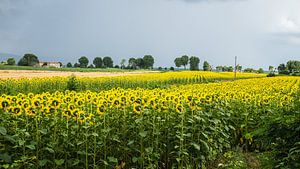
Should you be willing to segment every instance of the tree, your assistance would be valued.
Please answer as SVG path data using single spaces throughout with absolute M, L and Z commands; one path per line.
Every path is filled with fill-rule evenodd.
M 233 72 L 234 69 L 233 66 L 229 66 L 227 70 L 229 72 Z
M 80 66 L 80 64 L 79 63 L 75 63 L 74 66 L 75 68 L 79 68 Z
M 68 62 L 66 66 L 69 68 L 71 68 L 72 67 L 72 63 Z
M 244 72 L 252 73 L 256 71 L 252 68 L 247 68 L 243 70 L 245 71 Z
M 81 68 L 86 68 L 88 65 L 89 61 L 87 57 L 85 56 L 83 56 L 79 58 L 78 61 L 80 65 Z
M 242 71 L 242 66 L 238 64 L 236 67 L 236 70 L 240 72 Z
M 128 67 L 132 69 L 136 69 L 136 59 L 134 58 L 129 58 L 128 63 Z
M 100 68 L 103 67 L 103 62 L 101 57 L 95 57 L 93 61 L 93 65 L 94 64 L 96 68 Z
M 107 56 L 103 58 L 103 64 L 105 68 L 113 68 L 113 61 L 111 57 Z
M 217 66 L 216 69 L 218 71 L 223 71 L 223 66 Z
M 136 65 L 139 69 L 144 68 L 144 62 L 143 58 L 137 58 L 136 61 Z
M 291 60 L 287 62 L 286 67 L 290 74 L 291 73 L 300 72 L 300 61 L 292 60 Z
M 18 65 L 21 66 L 33 66 L 37 64 L 38 63 L 39 63 L 38 57 L 36 55 L 32 54 L 26 54 L 19 60 Z
M 257 70 L 257 73 L 264 73 L 264 72 L 263 68 L 259 68 L 259 70 Z
M 178 67 L 178 68 L 182 66 L 183 65 L 182 60 L 182 58 L 178 57 L 179 58 L 175 58 L 174 62 L 176 67 Z
M 94 68 L 94 66 L 95 65 L 91 64 L 87 67 L 90 68 Z
M 269 72 L 273 72 L 274 71 L 274 67 L 273 66 L 269 66 Z
M 190 66 L 190 70 L 199 70 L 199 65 L 200 59 L 198 57 L 194 56 L 192 56 L 192 58 L 191 56 L 189 60 Z
M 145 55 L 143 58 L 143 64 L 144 68 L 148 69 L 152 69 L 154 64 L 154 59 L 152 55 Z
M 8 58 L 7 63 L 7 65 L 15 65 L 16 63 L 15 59 L 13 58 Z
M 206 71 L 211 71 L 211 67 L 209 63 L 206 61 L 204 61 L 203 66 L 203 70 Z
M 176 69 L 174 67 L 170 67 L 170 70 L 173 71 Z
M 182 64 L 184 67 L 184 69 L 186 69 L 186 65 L 188 65 L 189 59 L 190 58 L 186 55 L 184 55 L 181 57 L 182 63 Z M 199 59 L 199 61 L 200 61 L 200 60 Z M 199 68 L 198 67 L 198 69 L 199 69 Z
M 121 65 L 121 69 L 124 69 L 125 67 L 126 59 L 122 59 L 120 65 Z
M 281 74 L 288 74 L 288 71 L 285 65 L 285 63 L 284 65 L 283 63 L 279 65 L 278 68 L 278 73 Z

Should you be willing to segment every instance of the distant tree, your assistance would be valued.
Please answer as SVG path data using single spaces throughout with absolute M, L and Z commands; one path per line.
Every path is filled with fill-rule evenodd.
M 74 66 L 75 68 L 79 68 L 80 66 L 80 64 L 79 63 L 75 63 Z
M 89 61 L 87 57 L 85 56 L 83 56 L 79 58 L 78 61 L 80 65 L 81 68 L 86 68 L 88 65 Z
M 191 56 L 189 60 L 190 66 L 190 70 L 199 70 L 199 65 L 200 59 L 198 57 L 194 56 L 192 56 L 192 58 Z
M 211 67 L 209 63 L 206 61 L 204 61 L 203 66 L 203 70 L 206 71 L 211 71 Z
M 233 66 L 229 66 L 228 68 L 228 72 L 233 72 L 234 70 Z
M 66 66 L 69 68 L 71 68 L 72 67 L 72 63 L 68 62 Z
M 121 67 L 119 65 L 115 65 L 114 68 L 119 69 Z
M 162 67 L 158 67 L 158 70 L 162 70 L 163 68 Z
M 125 67 L 126 59 L 122 59 L 120 65 L 121 65 L 121 69 L 124 69 Z
M 185 70 L 187 65 L 188 65 L 189 61 L 189 57 L 187 55 L 183 55 L 181 58 L 182 62 L 182 64 L 184 67 Z M 199 59 L 199 61 L 200 61 L 200 60 Z M 199 69 L 199 68 L 198 67 L 198 69 Z
M 289 73 L 293 73 L 298 72 L 296 73 L 300 72 L 300 61 L 292 60 L 291 60 L 287 62 L 286 67 L 289 72 Z
M 279 65 L 278 68 L 278 73 L 281 74 L 288 74 L 289 73 L 287 67 L 286 68 L 285 63 L 284 65 L 283 63 Z
M 173 71 L 176 69 L 174 67 L 170 67 L 170 70 Z
M 95 65 L 91 64 L 87 67 L 90 68 L 94 68 L 94 66 Z
M 273 66 L 269 66 L 269 72 L 273 72 L 274 71 L 274 67 Z
M 165 66 L 164 70 L 168 70 L 167 66 L 166 68 Z
M 154 64 L 154 59 L 152 55 L 145 55 L 143 58 L 143 64 L 144 68 L 148 69 L 152 69 Z
M 8 58 L 7 63 L 7 65 L 15 65 L 16 63 L 15 59 L 13 58 Z
M 252 68 L 247 68 L 243 70 L 245 71 L 244 72 L 252 73 L 256 71 Z
M 144 68 L 144 62 L 143 58 L 137 58 L 136 61 L 136 66 L 140 69 Z
M 216 69 L 218 71 L 223 71 L 223 66 L 217 66 Z
M 128 63 L 128 67 L 132 69 L 136 69 L 136 59 L 134 58 L 129 58 Z
M 26 54 L 19 60 L 18 65 L 21 66 L 33 66 L 39 63 L 38 57 L 36 55 L 32 54 Z
M 243 71 L 242 70 L 242 66 L 238 64 L 236 67 L 236 70 L 239 72 Z
M 107 56 L 103 58 L 103 64 L 105 68 L 113 68 L 113 61 L 111 57 Z
M 103 62 L 101 57 L 95 57 L 93 61 L 93 65 L 94 64 L 96 68 L 100 68 L 103 67 Z
M 264 73 L 264 72 L 263 68 L 259 68 L 259 70 L 257 70 L 257 73 Z
M 178 67 L 178 68 L 182 66 L 183 65 L 182 60 L 182 58 L 180 57 L 176 58 L 175 58 L 174 62 L 176 67 Z

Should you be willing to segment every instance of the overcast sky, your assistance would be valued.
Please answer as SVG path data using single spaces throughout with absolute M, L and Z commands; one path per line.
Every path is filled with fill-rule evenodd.
M 238 56 L 238 62 L 244 67 L 262 67 L 266 69 L 270 64 L 275 66 L 290 59 L 300 59 L 300 0 L 0 0 L 0 52 L 21 55 L 25 53 L 33 53 L 39 56 L 40 60 L 47 61 L 76 62 L 79 57 L 83 55 L 87 56 L 90 60 L 97 56 L 111 56 L 118 65 L 123 58 L 140 57 L 146 54 L 152 54 L 155 59 L 155 66 L 174 66 L 174 58 L 185 54 L 191 56 L 198 56 L 202 64 L 205 59 L 214 66 L 221 65 L 234 65 L 234 56 Z

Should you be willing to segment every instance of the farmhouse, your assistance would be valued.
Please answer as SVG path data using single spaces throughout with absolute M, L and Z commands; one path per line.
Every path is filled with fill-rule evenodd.
M 51 67 L 60 68 L 62 64 L 59 62 L 39 62 L 37 65 L 37 67 L 47 67 L 47 68 Z

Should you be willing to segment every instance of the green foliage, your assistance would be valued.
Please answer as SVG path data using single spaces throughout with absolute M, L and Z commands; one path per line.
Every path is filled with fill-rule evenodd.
M 78 80 L 77 80 L 75 75 L 73 75 L 69 77 L 67 82 L 67 86 L 66 90 L 75 91 L 77 91 L 79 88 L 79 84 Z
M 136 63 L 136 59 L 134 58 L 129 58 L 128 63 L 128 67 L 132 69 L 136 69 L 137 64 Z
M 233 72 L 234 68 L 231 66 L 216 66 L 216 70 L 218 71 L 227 72 Z M 242 68 L 241 66 L 240 68 Z
M 257 70 L 257 73 L 264 73 L 264 72 L 263 68 L 259 68 L 259 70 Z
M 187 64 L 188 66 L 189 61 L 190 61 L 188 56 L 187 55 L 183 55 L 181 58 L 181 62 L 184 67 L 185 70 L 186 68 Z M 197 69 L 191 69 L 194 70 L 199 70 Z
M 236 67 L 236 70 L 240 72 L 242 71 L 242 66 L 238 64 Z
M 125 67 L 126 59 L 122 59 L 120 65 L 121 65 L 121 69 L 124 69 Z
M 178 57 L 180 58 L 175 58 L 174 62 L 176 67 L 181 67 L 183 65 L 182 58 Z
M 199 66 L 200 60 L 199 58 L 195 56 L 191 56 L 189 61 L 190 65 L 190 70 L 199 70 Z
M 80 66 L 80 64 L 79 63 L 75 63 L 74 66 L 74 68 L 79 68 Z
M 244 72 L 252 73 L 255 72 L 255 69 L 251 68 L 247 68 L 243 70 L 245 71 Z
M 143 58 L 143 68 L 148 69 L 152 69 L 154 64 L 154 59 L 152 55 L 145 55 Z
M 38 57 L 36 55 L 32 54 L 26 54 L 19 60 L 18 65 L 21 66 L 34 66 L 39 63 Z
M 93 61 L 93 65 L 94 64 L 96 68 L 100 68 L 103 67 L 103 62 L 101 57 L 95 57 Z
M 144 68 L 144 62 L 143 58 L 137 58 L 135 61 L 137 67 L 140 69 Z
M 87 57 L 85 56 L 83 56 L 79 58 L 78 61 L 81 68 L 86 68 L 88 65 L 89 61 Z
M 289 72 L 286 66 L 284 65 L 286 64 L 280 64 L 278 67 L 278 73 L 281 74 L 289 74 Z
M 15 59 L 13 58 L 8 58 L 7 63 L 7 65 L 15 65 L 16 63 Z
M 66 66 L 69 68 L 71 68 L 73 66 L 72 63 L 68 62 Z
M 103 58 L 103 66 L 106 68 L 113 68 L 113 61 L 111 57 L 107 56 Z
M 286 69 L 288 70 L 290 74 L 293 73 L 299 73 L 300 71 L 300 61 L 293 60 L 289 60 L 291 61 L 288 61 L 286 65 Z
M 276 76 L 274 72 L 270 72 L 267 76 L 268 77 L 275 77 Z
M 203 70 L 206 71 L 211 71 L 211 67 L 209 63 L 206 61 L 204 61 L 203 66 Z

